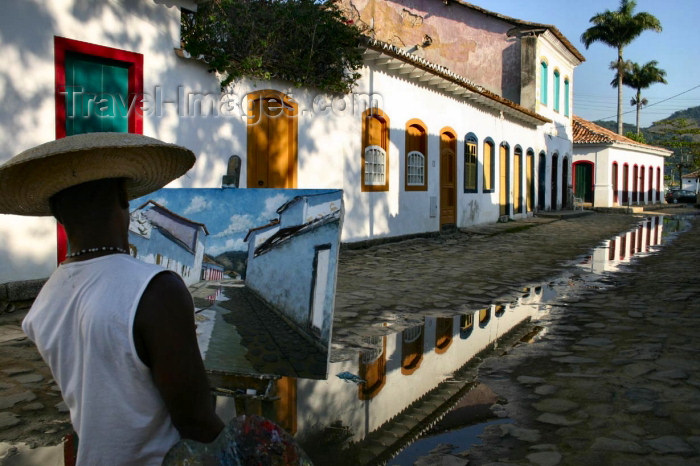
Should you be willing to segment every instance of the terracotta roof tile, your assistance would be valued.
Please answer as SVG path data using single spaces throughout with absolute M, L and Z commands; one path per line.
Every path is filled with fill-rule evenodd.
M 577 116 L 573 116 L 573 144 L 610 144 L 619 143 L 652 149 L 668 151 L 667 149 L 638 142 L 634 140 L 616 133 L 582 118 Z

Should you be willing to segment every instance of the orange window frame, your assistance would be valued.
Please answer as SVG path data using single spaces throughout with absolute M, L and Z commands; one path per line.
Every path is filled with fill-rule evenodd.
M 404 164 L 405 168 L 404 175 L 404 185 L 406 191 L 427 191 L 428 187 L 428 133 L 425 125 L 420 119 L 411 119 L 406 124 L 406 132 Z M 409 171 L 408 170 L 408 154 L 414 151 L 420 152 L 423 156 L 423 184 L 409 185 L 408 180 Z
M 390 159 L 389 145 L 390 137 L 390 121 L 388 116 L 380 108 L 369 108 L 362 113 L 362 142 L 361 165 L 361 192 L 370 192 L 389 191 Z M 385 152 L 385 183 L 381 185 L 366 184 L 365 179 L 365 149 L 372 144 L 381 147 Z

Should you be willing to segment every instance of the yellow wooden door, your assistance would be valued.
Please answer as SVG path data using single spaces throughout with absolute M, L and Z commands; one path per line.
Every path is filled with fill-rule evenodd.
M 522 175 L 522 153 L 517 149 L 514 154 L 514 182 L 513 197 L 514 213 L 520 213 L 522 205 L 522 189 L 521 185 Z
M 527 212 L 532 212 L 534 204 L 534 155 L 528 155 L 526 159 L 526 206 Z
M 248 114 L 248 139 L 247 156 L 248 166 L 247 187 L 252 188 L 295 188 L 297 175 L 297 137 L 296 104 L 292 102 L 282 94 L 269 91 L 249 95 Z
M 441 133 L 440 150 L 440 226 L 456 223 L 456 141 L 454 136 L 446 132 Z
M 500 207 L 499 212 L 501 216 L 508 215 L 508 193 L 509 189 L 508 182 L 508 149 L 504 146 L 500 146 L 499 167 L 499 205 Z

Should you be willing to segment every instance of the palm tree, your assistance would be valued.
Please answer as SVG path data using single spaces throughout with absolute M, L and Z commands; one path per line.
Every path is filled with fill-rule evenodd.
M 590 22 L 594 24 L 582 34 L 581 39 L 587 49 L 594 42 L 598 41 L 617 49 L 618 53 L 617 63 L 618 77 L 618 98 L 617 113 L 618 133 L 623 135 L 622 104 L 623 97 L 622 86 L 622 80 L 625 63 L 623 59 L 623 49 L 645 30 L 652 30 L 660 32 L 662 28 L 659 20 L 654 16 L 645 12 L 634 14 L 636 2 L 632 0 L 621 0 L 619 9 L 615 11 L 607 10 L 590 18 Z
M 666 71 L 658 68 L 657 67 L 658 63 L 655 59 L 642 66 L 634 62 L 626 62 L 624 68 L 622 79 L 622 84 L 637 90 L 636 96 L 630 100 L 631 105 L 636 106 L 636 124 L 637 134 L 640 134 L 640 125 L 639 121 L 641 108 L 648 103 L 647 99 L 641 97 L 641 90 L 646 89 L 655 83 L 668 83 L 665 79 Z M 618 87 L 619 79 L 618 72 L 611 83 L 612 87 Z M 612 62 L 611 67 L 617 69 L 616 63 Z

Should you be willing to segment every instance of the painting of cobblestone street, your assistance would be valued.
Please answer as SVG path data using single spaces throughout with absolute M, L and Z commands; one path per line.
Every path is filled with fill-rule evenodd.
M 188 286 L 194 299 L 198 340 L 205 366 L 210 373 L 222 376 L 258 375 L 321 378 L 326 376 L 329 344 L 332 327 L 339 238 L 342 219 L 342 190 L 246 189 L 163 189 L 131 203 L 129 236 L 130 252 L 134 257 L 178 273 Z

